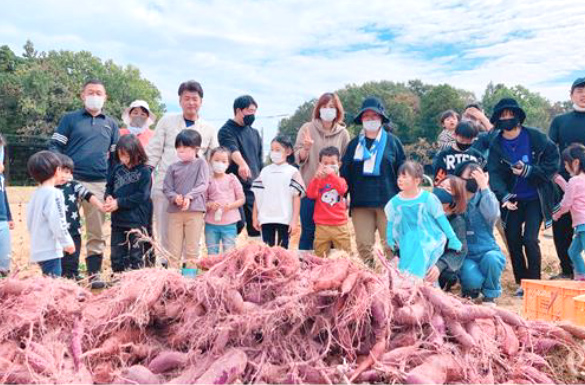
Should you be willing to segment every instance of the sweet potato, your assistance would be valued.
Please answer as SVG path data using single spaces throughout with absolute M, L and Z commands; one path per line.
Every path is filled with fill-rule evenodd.
M 80 366 L 82 351 L 82 346 L 81 342 L 83 334 L 83 323 L 77 318 L 74 322 L 74 326 L 72 332 L 70 343 L 70 350 L 74 365 L 75 370 L 78 371 Z
M 319 268 L 313 279 L 313 288 L 315 291 L 328 290 L 335 290 L 340 288 L 343 282 L 348 275 L 349 261 L 345 259 L 338 259 L 340 260 L 335 260 L 330 263 Z
M 422 302 L 418 302 L 411 305 L 400 308 L 394 313 L 394 320 L 398 323 L 404 325 L 411 326 L 420 325 L 429 319 L 427 310 Z
M 226 294 L 226 301 L 228 309 L 231 313 L 236 314 L 240 314 L 244 312 L 244 301 L 241 294 L 235 289 L 229 289 Z
M 454 320 L 459 319 L 461 313 L 458 306 L 461 304 L 444 293 L 440 289 L 436 289 L 429 286 L 422 286 L 421 291 L 425 296 L 429 302 L 433 305 L 436 311 L 442 313 L 443 317 L 447 320 L 448 319 Z
M 154 374 L 147 368 L 141 365 L 136 365 L 123 369 L 119 375 L 116 383 L 125 384 L 160 384 L 161 382 L 160 377 Z
M 372 348 L 369 354 L 365 360 L 358 366 L 350 378 L 350 382 L 354 382 L 357 377 L 362 373 L 371 367 L 374 363 L 374 362 L 378 360 L 383 353 L 386 346 L 385 339 L 376 342 Z
M 184 367 L 188 361 L 188 356 L 186 353 L 174 351 L 164 351 L 159 354 L 149 363 L 148 368 L 152 373 L 157 374 L 165 373 L 170 371 Z
M 475 340 L 466 332 L 464 328 L 459 322 L 455 320 L 451 320 L 447 319 L 446 324 L 448 330 L 452 337 L 456 339 L 462 346 L 465 349 L 470 349 L 476 346 Z
M 492 309 L 496 312 L 496 315 L 500 317 L 503 321 L 512 326 L 517 327 L 521 327 L 526 325 L 526 321 L 516 314 L 508 310 L 500 308 L 501 307 L 497 307 Z
M 485 306 L 469 305 L 464 305 L 460 310 L 458 316 L 458 320 L 462 323 L 466 323 L 471 321 L 475 321 L 477 319 L 486 319 L 493 318 L 497 312 L 493 309 Z
M 500 347 L 503 353 L 509 356 L 513 356 L 519 351 L 520 345 L 519 341 L 513 329 L 510 325 L 505 322 L 500 322 L 498 326 Z
M 231 349 L 213 363 L 211 365 L 197 380 L 195 384 L 229 384 L 233 383 L 241 377 L 247 365 L 248 359 L 246 354 L 242 350 L 236 349 Z
M 578 339 L 585 340 L 585 327 L 578 326 L 573 324 L 573 323 L 567 321 L 563 321 L 558 323 L 556 325 L 572 335 L 573 337 Z
M 445 384 L 448 380 L 449 383 L 460 381 L 463 377 L 464 372 L 461 366 L 453 357 L 443 354 L 437 354 L 429 357 L 420 365 L 411 370 L 406 377 L 405 383 L 410 384 Z
M 344 280 L 341 287 L 341 294 L 343 295 L 347 294 L 352 290 L 356 283 L 359 277 L 359 273 L 357 272 L 353 272 L 355 273 L 350 273 Z

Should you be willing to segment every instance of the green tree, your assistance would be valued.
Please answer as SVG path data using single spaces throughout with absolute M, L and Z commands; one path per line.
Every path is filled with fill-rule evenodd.
M 144 99 L 149 103 L 154 113 L 161 117 L 165 110 L 159 90 L 149 81 L 143 78 L 137 68 L 132 66 L 121 67 L 110 60 L 103 62 L 89 52 L 55 51 L 37 53 L 31 41 L 27 41 L 22 59 L 18 57 L 6 46 L 0 47 L 0 125 L 3 133 L 17 133 L 31 135 L 47 135 L 52 133 L 65 113 L 81 107 L 82 103 L 79 96 L 83 85 L 88 79 L 99 79 L 104 83 L 108 96 L 104 111 L 119 121 L 123 110 L 135 99 Z
M 555 110 L 549 101 L 538 93 L 529 91 L 528 89 L 520 85 L 509 88 L 502 84 L 493 85 L 492 83 L 489 83 L 482 98 L 483 107 L 489 117 L 493 113 L 493 109 L 499 100 L 506 97 L 510 97 L 516 99 L 527 115 L 525 125 L 539 128 L 544 131 L 548 131 L 552 118 L 556 115 Z M 564 106 L 561 103 L 558 107 Z

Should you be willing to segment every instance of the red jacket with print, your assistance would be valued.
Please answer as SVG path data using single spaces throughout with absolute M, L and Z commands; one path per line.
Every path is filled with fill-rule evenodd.
M 315 200 L 314 220 L 315 224 L 333 226 L 346 224 L 348 220 L 346 201 L 344 197 L 348 189 L 345 179 L 335 174 L 330 174 L 321 179 L 317 178 L 312 179 L 307 190 L 307 197 Z

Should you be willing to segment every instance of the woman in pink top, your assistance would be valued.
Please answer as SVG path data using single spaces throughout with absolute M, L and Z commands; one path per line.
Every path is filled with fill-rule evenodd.
M 215 255 L 220 253 L 220 243 L 223 247 L 223 253 L 235 247 L 235 240 L 237 236 L 237 228 L 236 223 L 241 219 L 239 209 L 245 202 L 245 198 L 242 185 L 234 174 L 227 174 L 225 173 L 229 165 L 230 151 L 223 147 L 217 147 L 211 151 L 210 158 L 210 163 L 213 175 L 210 180 L 207 192 L 207 212 L 205 218 L 205 238 L 208 255 Z
M 126 126 L 125 128 L 120 129 L 120 136 L 131 134 L 135 134 L 144 148 L 154 135 L 154 131 L 148 128 L 156 121 L 156 115 L 152 113 L 147 102 L 142 100 L 136 100 L 130 104 L 130 106 L 123 112 L 122 119 Z
M 585 281 L 585 265 L 584 260 L 581 254 L 585 249 L 585 146 L 576 143 L 571 145 L 562 152 L 562 160 L 567 171 L 571 176 L 568 184 L 561 175 L 557 174 L 554 180 L 565 193 L 560 205 L 560 209 L 553 214 L 553 220 L 557 220 L 568 211 L 571 211 L 572 222 L 574 230 L 574 236 L 568 251 L 573 267 L 573 273 L 575 280 Z

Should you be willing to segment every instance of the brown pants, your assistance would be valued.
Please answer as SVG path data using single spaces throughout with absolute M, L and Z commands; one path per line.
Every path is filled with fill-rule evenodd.
M 101 212 L 98 208 L 83 199 L 81 204 L 85 218 L 85 223 L 87 238 L 86 246 L 87 256 L 98 255 L 103 255 L 106 245 L 106 238 L 103 229 L 105 221 L 105 214 Z M 81 182 L 81 184 L 101 201 L 103 201 L 106 187 L 106 182 Z
M 316 225 L 314 244 L 313 244 L 315 255 L 322 257 L 326 257 L 331 249 L 331 243 L 333 243 L 335 249 L 341 250 L 351 253 L 351 240 L 349 226 L 347 223 L 342 225 Z
M 373 248 L 375 244 L 376 240 L 375 234 L 377 230 L 385 252 L 386 256 L 390 256 L 391 254 L 386 242 L 386 234 L 387 220 L 384 212 L 382 208 L 351 208 L 351 215 L 356 237 L 357 248 L 361 259 L 368 265 L 373 268 L 376 266 L 376 259 L 373 253 Z
M 204 227 L 204 212 L 179 212 L 177 213 L 170 213 L 168 217 L 169 221 L 168 233 L 169 251 L 173 257 L 180 260 L 181 256 L 184 258 L 182 262 L 191 268 L 195 267 L 195 262 L 199 254 L 199 243 Z

